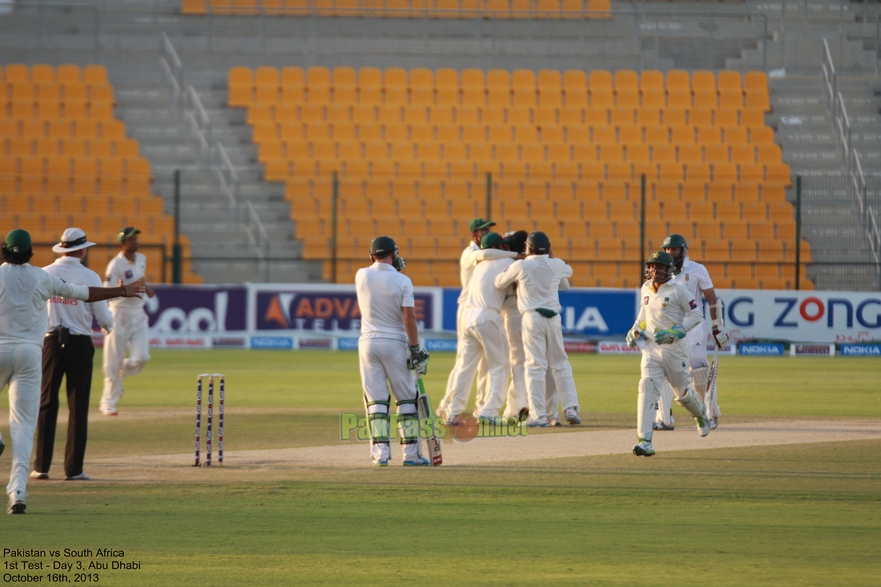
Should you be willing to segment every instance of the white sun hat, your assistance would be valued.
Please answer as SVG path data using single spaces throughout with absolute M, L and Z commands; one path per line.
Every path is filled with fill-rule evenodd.
M 60 253 L 69 253 L 89 247 L 93 246 L 97 243 L 87 241 L 85 232 L 81 228 L 72 227 L 65 230 L 61 238 L 61 242 L 52 247 L 53 252 Z

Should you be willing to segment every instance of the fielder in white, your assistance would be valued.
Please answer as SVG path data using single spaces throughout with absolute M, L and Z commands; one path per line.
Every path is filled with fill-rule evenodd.
M 129 297 L 136 296 L 145 290 L 141 283 L 111 288 L 103 288 L 74 285 L 29 264 L 33 252 L 29 233 L 17 228 L 8 234 L 2 248 L 3 263 L 0 267 L 0 389 L 9 384 L 10 422 L 10 433 L 12 444 L 12 467 L 7 492 L 9 499 L 8 514 L 25 514 L 26 508 L 28 470 L 40 405 L 40 394 L 42 349 L 48 323 L 47 301 L 55 295 L 91 303 L 120 296 Z M 0 454 L 5 447 L 0 437 Z
M 371 455 L 374 466 L 387 466 L 390 456 L 390 390 L 396 401 L 397 413 L 403 423 L 401 442 L 404 466 L 426 466 L 432 463 L 419 455 L 419 439 L 416 433 L 418 417 L 416 372 L 424 373 L 429 359 L 428 352 L 419 345 L 413 288 L 411 280 L 400 272 L 405 265 L 397 255 L 397 247 L 392 237 L 380 236 L 372 241 L 369 251 L 373 265 L 359 269 L 355 276 L 356 293 L 362 317 L 359 344 L 360 369 L 366 410 L 371 432 Z M 407 430 L 413 431 L 414 435 L 408 435 Z
M 455 393 L 453 387 L 466 358 L 463 354 L 464 350 L 463 331 L 459 326 L 470 283 L 477 264 L 483 259 L 516 258 L 518 254 L 499 249 L 482 250 L 480 246 L 481 240 L 496 223 L 480 218 L 476 218 L 468 225 L 471 232 L 471 242 L 463 252 L 460 258 L 460 277 L 462 285 L 462 290 L 458 299 L 457 318 L 457 353 L 454 366 L 449 375 L 445 395 L 439 404 L 435 414 L 439 417 L 444 417 L 443 414 L 450 414 L 452 410 L 451 402 Z M 477 365 L 478 383 L 478 390 L 488 389 L 489 385 L 486 376 L 487 370 L 485 358 L 481 355 Z M 465 422 L 461 417 L 455 418 L 456 413 L 448 420 L 451 425 L 460 425 Z
M 113 416 L 118 415 L 117 404 L 123 394 L 123 377 L 138 374 L 150 359 L 148 335 L 148 318 L 144 310 L 145 297 L 140 296 L 132 298 L 116 300 L 109 303 L 114 322 L 113 331 L 105 338 L 103 350 L 103 367 L 105 379 L 100 408 L 104 415 Z M 138 252 L 138 235 L 141 231 L 133 227 L 125 227 L 119 232 L 118 237 L 122 251 L 108 263 L 105 275 L 105 285 L 121 281 L 124 285 L 144 281 L 146 269 L 146 257 Z M 155 294 L 152 288 L 145 286 L 145 295 L 152 298 Z M 125 358 L 127 346 L 129 351 L 129 358 Z
M 647 340 L 642 350 L 641 373 L 638 389 L 637 445 L 632 449 L 636 456 L 651 456 L 655 454 L 652 442 L 652 424 L 660 397 L 660 389 L 665 379 L 671 383 L 676 394 L 676 401 L 694 416 L 700 436 L 705 436 L 711 431 L 706 417 L 704 404 L 693 388 L 688 366 L 687 344 L 685 340 L 686 333 L 694 329 L 701 322 L 701 316 L 696 304 L 685 286 L 671 278 L 674 265 L 672 256 L 665 252 L 657 251 L 646 262 L 649 278 L 641 287 L 640 310 L 636 322 L 626 336 L 627 344 L 631 347 L 637 346 L 637 340 L 641 335 Z
M 510 371 L 508 342 L 501 313 L 508 290 L 495 287 L 495 279 L 515 262 L 512 256 L 481 261 L 473 271 L 464 302 L 460 307 L 458 330 L 460 334 L 462 363 L 455 368 L 450 397 L 444 397 L 443 405 L 449 421 L 465 411 L 474 378 L 480 359 L 486 358 L 488 372 L 488 394 L 484 401 L 478 403 L 479 419 L 492 422 L 496 419 L 503 404 Z M 482 251 L 498 251 L 504 240 L 500 234 L 491 232 L 481 238 Z
M 571 367 L 563 343 L 559 296 L 558 291 L 568 289 L 568 279 L 572 274 L 572 268 L 563 261 L 552 257 L 550 240 L 545 233 L 537 231 L 530 234 L 527 239 L 527 257 L 514 263 L 494 281 L 497 288 L 505 289 L 516 283 L 518 308 L 522 315 L 523 339 L 526 361 L 526 381 L 530 418 L 529 426 L 546 427 L 549 423 L 545 408 L 547 388 L 545 383 L 549 367 L 565 406 L 564 414 L 570 424 L 580 424 L 578 399 Z
M 688 258 L 688 245 L 684 236 L 676 234 L 666 236 L 661 248 L 673 257 L 675 266 L 675 279 L 687 288 L 695 303 L 702 306 L 702 297 L 706 298 L 709 307 L 713 336 L 719 348 L 724 347 L 728 340 L 727 334 L 722 331 L 722 322 L 721 301 L 716 296 L 711 278 L 705 266 Z M 709 369 L 707 342 L 707 335 L 703 319 L 694 329 L 688 332 L 686 339 L 689 361 L 694 388 L 706 404 L 711 429 L 716 429 L 721 412 L 714 396 L 707 398 Z M 675 425 L 672 414 L 673 391 L 669 383 L 665 383 L 662 388 L 658 410 L 653 427 L 657 430 L 673 430 Z

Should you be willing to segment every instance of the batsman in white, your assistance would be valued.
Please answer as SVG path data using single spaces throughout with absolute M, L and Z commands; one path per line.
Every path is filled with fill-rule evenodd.
M 718 348 L 724 347 L 728 340 L 727 334 L 722 331 L 722 319 L 721 302 L 716 295 L 707 267 L 688 258 L 688 245 L 685 237 L 679 234 L 669 234 L 663 242 L 661 248 L 673 257 L 675 266 L 675 280 L 685 286 L 696 303 L 700 306 L 704 296 L 708 302 L 712 326 L 712 333 Z M 708 397 L 708 385 L 709 367 L 706 331 L 703 319 L 693 330 L 689 331 L 686 338 L 690 368 L 694 387 L 706 404 L 711 429 L 716 429 L 721 413 L 714 394 Z M 671 430 L 675 427 L 672 415 L 672 406 L 674 394 L 670 384 L 665 382 L 662 388 L 658 410 L 653 427 L 657 430 Z
M 387 236 L 377 236 L 371 243 L 369 252 L 373 265 L 358 270 L 355 279 L 357 299 L 362 314 L 359 347 L 360 369 L 366 410 L 372 440 L 371 447 L 372 462 L 376 466 L 387 466 L 390 456 L 390 412 L 391 394 L 395 398 L 398 415 L 403 423 L 401 442 L 404 466 L 426 466 L 432 463 L 419 455 L 418 420 L 418 389 L 416 373 L 425 373 L 429 357 L 428 352 L 419 345 L 413 286 L 411 280 L 400 272 L 404 267 L 403 259 L 397 256 L 398 249 L 393 239 Z
M 123 394 L 123 377 L 134 375 L 140 372 L 149 360 L 148 319 L 144 309 L 145 299 L 142 295 L 133 298 L 113 301 L 109 303 L 114 322 L 113 330 L 104 342 L 103 359 L 103 367 L 105 379 L 100 408 L 104 415 L 113 416 L 118 415 L 117 404 Z M 118 240 L 121 246 L 122 251 L 109 262 L 105 275 L 105 286 L 120 281 L 126 285 L 141 281 L 145 278 L 146 266 L 146 257 L 138 252 L 138 235 L 141 231 L 133 227 L 125 227 L 118 234 Z M 145 285 L 145 295 L 151 298 L 156 294 L 151 287 Z M 130 354 L 129 359 L 125 358 L 127 346 Z
M 531 426 L 546 427 L 549 423 L 545 410 L 547 372 L 550 367 L 565 407 L 564 414 L 570 424 L 580 424 L 578 399 L 571 367 L 564 348 L 560 313 L 559 290 L 568 288 L 568 279 L 572 274 L 572 268 L 562 260 L 553 257 L 551 253 L 551 242 L 545 233 L 536 230 L 527 237 L 527 257 L 514 263 L 494 281 L 497 288 L 505 289 L 516 283 L 518 308 L 522 314 L 523 340 L 526 359 L 526 382 Z
M 705 436 L 711 431 L 706 417 L 704 404 L 693 388 L 688 366 L 687 344 L 684 336 L 701 322 L 701 316 L 696 304 L 685 286 L 671 278 L 674 266 L 673 257 L 665 252 L 659 251 L 652 254 L 646 264 L 649 278 L 641 288 L 640 309 L 636 322 L 626 336 L 627 343 L 631 348 L 637 346 L 637 340 L 641 335 L 647 340 L 642 350 L 641 373 L 638 389 L 637 445 L 632 449 L 636 456 L 651 456 L 655 454 L 652 442 L 652 424 L 660 396 L 660 389 L 665 379 L 671 383 L 676 394 L 677 402 L 693 415 L 700 435 Z
M 489 392 L 485 400 L 479 403 L 479 419 L 494 422 L 504 402 L 510 371 L 508 342 L 501 313 L 507 290 L 494 287 L 496 278 L 515 262 L 513 257 L 485 260 L 478 263 L 472 274 L 464 302 L 461 306 L 459 325 L 462 362 L 454 372 L 451 397 L 445 397 L 443 403 L 448 421 L 454 422 L 465 410 L 478 364 L 482 357 L 486 359 L 489 378 Z M 490 232 L 481 238 L 482 251 L 498 251 L 505 239 L 498 233 Z
M 31 237 L 27 231 L 16 229 L 8 234 L 0 252 L 4 262 L 0 267 L 0 389 L 9 384 L 10 422 L 10 434 L 12 442 L 12 467 L 7 492 L 9 499 L 8 514 L 22 514 L 26 512 L 27 484 L 29 465 L 39 411 L 40 397 L 42 348 L 48 325 L 47 299 L 58 296 L 92 303 L 117 297 L 134 297 L 145 291 L 142 283 L 109 288 L 91 287 L 71 284 L 28 263 L 33 255 Z M 6 448 L 0 437 L 0 453 Z

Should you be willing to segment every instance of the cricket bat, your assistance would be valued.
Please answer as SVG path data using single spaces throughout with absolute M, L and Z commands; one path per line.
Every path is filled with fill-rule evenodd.
M 716 384 L 719 365 L 718 360 L 718 344 L 714 344 L 714 351 L 713 362 L 710 370 L 708 380 L 708 384 L 706 396 L 706 415 L 708 419 L 712 419 L 717 399 L 717 389 Z
M 417 374 L 417 378 L 419 394 L 417 403 L 420 420 L 432 420 L 434 416 L 431 406 L 429 397 L 425 392 L 423 380 L 421 375 Z M 442 452 L 440 440 L 436 437 L 433 426 L 430 435 L 426 440 L 429 457 L 432 466 L 438 466 L 442 464 Z

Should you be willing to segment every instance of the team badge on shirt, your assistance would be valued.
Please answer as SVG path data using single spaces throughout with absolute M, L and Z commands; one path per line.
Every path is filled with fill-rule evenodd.
M 685 274 L 685 280 L 687 283 L 690 279 L 690 274 Z
M 131 270 L 126 270 L 125 274 L 125 278 L 127 279 L 131 279 L 133 276 L 133 271 Z
M 644 299 L 644 305 L 648 305 L 650 300 L 649 296 L 645 296 Z
M 696 308 L 696 304 L 694 300 L 691 300 L 689 303 L 691 309 L 695 309 Z

